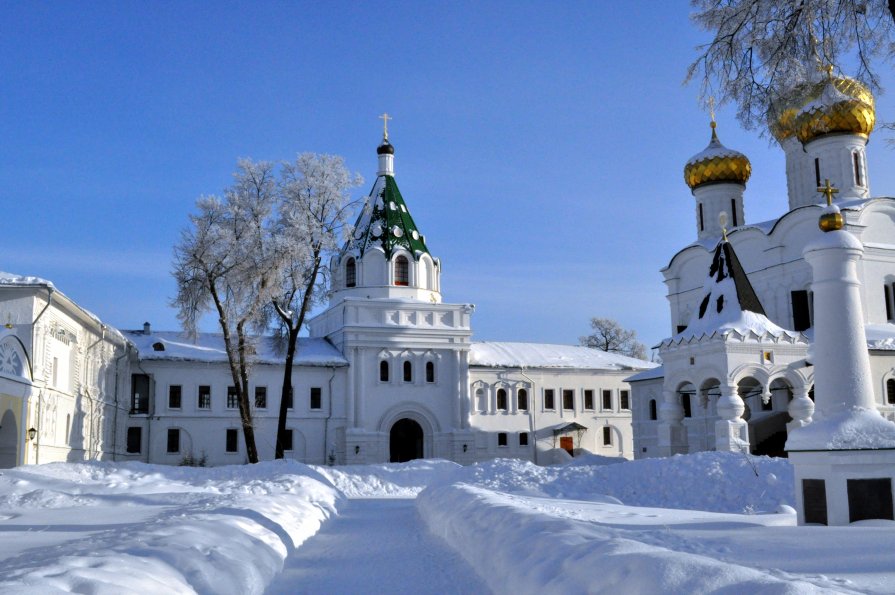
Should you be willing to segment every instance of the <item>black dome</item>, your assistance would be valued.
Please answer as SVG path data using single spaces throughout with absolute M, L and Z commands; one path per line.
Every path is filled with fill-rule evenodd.
M 383 140 L 382 144 L 377 148 L 377 154 L 381 155 L 384 154 L 389 154 L 394 155 L 394 148 L 387 140 Z

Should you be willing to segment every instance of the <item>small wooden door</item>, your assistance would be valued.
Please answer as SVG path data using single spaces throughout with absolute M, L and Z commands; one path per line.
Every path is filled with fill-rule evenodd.
M 560 439 L 560 447 L 565 450 L 571 455 L 573 454 L 573 438 L 570 436 L 561 436 Z

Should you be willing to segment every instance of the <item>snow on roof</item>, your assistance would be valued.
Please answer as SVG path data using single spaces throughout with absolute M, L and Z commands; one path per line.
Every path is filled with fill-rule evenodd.
M 878 350 L 895 351 L 895 324 L 881 324 L 877 325 L 869 325 L 865 326 L 868 348 L 872 350 Z
M 655 367 L 654 363 L 596 349 L 581 346 L 529 343 L 501 342 L 472 342 L 469 360 L 469 366 L 492 367 L 560 368 L 620 370 L 645 369 Z
M 719 335 L 725 336 L 734 331 L 743 336 L 753 334 L 759 337 L 771 336 L 776 337 L 786 336 L 795 340 L 801 335 L 797 332 L 785 330 L 772 322 L 766 317 L 762 306 L 730 243 L 722 240 L 716 247 L 704 288 L 704 297 L 685 330 L 662 343 L 664 345 Z
M 194 341 L 179 332 L 163 331 L 147 335 L 140 331 L 124 331 L 125 336 L 136 346 L 141 360 L 157 360 L 223 362 L 227 362 L 222 333 L 200 333 Z M 336 348 L 324 339 L 299 337 L 295 360 L 295 365 L 318 366 L 344 366 L 349 363 Z M 265 336 L 259 339 L 257 346 L 257 361 L 264 363 L 283 363 L 285 356 L 285 349 L 281 350 L 275 337 Z
M 656 367 L 642 371 L 625 379 L 626 382 L 633 382 L 657 379 L 664 377 L 664 365 L 658 365 Z
M 0 285 L 21 285 L 26 286 L 41 285 L 55 288 L 52 282 L 42 278 L 34 276 L 24 276 L 6 272 L 0 271 Z

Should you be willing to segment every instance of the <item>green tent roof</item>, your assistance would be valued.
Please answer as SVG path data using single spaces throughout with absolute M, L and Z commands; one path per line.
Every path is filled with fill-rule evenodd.
M 381 247 L 385 254 L 389 259 L 396 248 L 405 248 L 416 260 L 424 253 L 429 253 L 424 238 L 417 228 L 397 185 L 392 175 L 381 175 L 377 179 L 356 223 L 352 240 L 347 243 L 343 252 L 356 247 L 362 257 L 370 247 Z

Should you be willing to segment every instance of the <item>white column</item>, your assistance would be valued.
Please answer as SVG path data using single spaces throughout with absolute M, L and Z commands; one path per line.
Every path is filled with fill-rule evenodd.
M 745 409 L 745 405 L 738 393 L 737 386 L 731 383 L 723 383 L 719 386 L 721 393 L 716 408 L 720 419 L 715 426 L 716 450 L 731 452 L 749 452 L 748 424 L 741 417 Z

